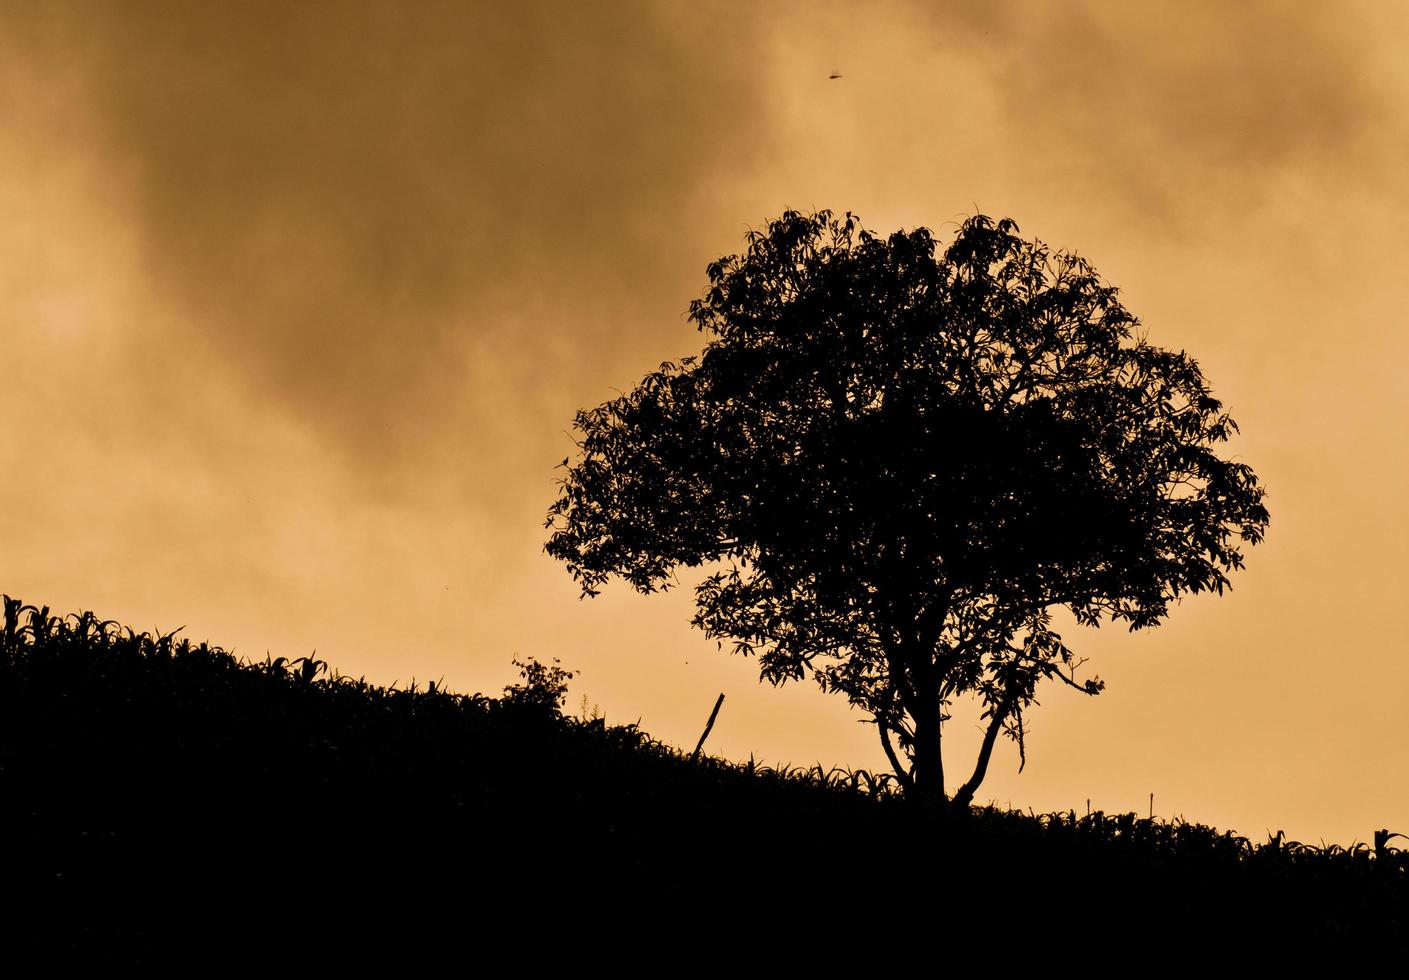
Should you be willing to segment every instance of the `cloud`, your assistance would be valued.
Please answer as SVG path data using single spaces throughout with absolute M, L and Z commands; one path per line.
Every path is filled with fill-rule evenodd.
M 1334 182 L 1370 179 L 1388 184 L 1396 167 L 1384 152 L 1386 128 L 1402 130 L 1386 78 L 1383 46 L 1376 42 L 1375 7 L 1294 5 L 1270 1 L 1239 4 L 1161 0 L 1153 3 L 1018 3 L 986 8 L 985 14 L 939 15 L 935 33 L 978 60 L 995 88 L 1004 123 L 1025 137 L 1035 169 L 1051 167 L 1054 185 L 1065 180 L 1183 223 L 1178 210 L 1191 189 L 1216 193 L 1228 206 L 1252 209 L 1279 192 L 1278 181 L 1288 177 Z
M 82 109 L 93 123 L 88 154 L 128 177 L 146 272 L 177 326 L 151 344 L 163 352 L 210 350 L 210 366 L 242 376 L 254 398 L 281 402 L 353 453 L 374 461 L 434 438 L 446 401 L 460 403 L 464 386 L 538 382 L 533 360 L 563 356 L 552 335 L 589 330 L 594 356 L 631 341 L 632 333 L 613 329 L 678 280 L 667 271 L 704 175 L 749 152 L 758 127 L 748 88 L 747 9 L 664 6 L 643 1 L 611 4 L 229 4 L 85 3 L 21 18 L 27 47 L 50 78 L 81 78 Z M 690 295 L 676 289 L 670 303 L 682 310 Z
M 248 397 L 282 405 L 364 463 L 424 453 L 454 424 L 533 399 L 593 357 L 602 376 L 613 359 L 648 342 L 663 311 L 682 311 L 714 250 L 697 244 L 704 188 L 723 180 L 748 181 L 760 168 L 780 106 L 768 102 L 770 48 L 800 29 L 783 13 L 745 4 L 672 6 L 632 0 L 610 4 L 275 4 L 88 3 L 1 15 L 47 86 L 74 87 L 91 141 L 85 152 L 124 180 L 143 268 L 163 306 L 147 348 L 240 378 Z M 928 43 L 965 61 L 970 93 L 983 86 L 1002 126 L 1028 148 L 1013 178 L 1026 186 L 1108 195 L 1127 211 L 1187 224 L 1189 188 L 1220 193 L 1223 207 L 1250 207 L 1276 190 L 1278 173 L 1323 174 L 1339 180 L 1384 163 L 1369 148 L 1386 107 L 1360 46 L 1364 17 L 1274 3 L 1044 4 L 1026 3 L 829 7 L 832 26 L 876 16 L 907 37 L 905 56 L 892 66 L 862 65 L 845 80 L 851 92 L 882 68 L 896 78 L 891 101 L 920 84 L 915 49 Z

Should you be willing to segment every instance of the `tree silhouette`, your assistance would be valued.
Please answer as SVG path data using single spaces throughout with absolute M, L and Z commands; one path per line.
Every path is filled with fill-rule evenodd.
M 1082 258 L 1021 239 L 1013 221 L 970 217 L 942 251 L 927 228 L 878 237 L 847 216 L 790 212 L 748 236 L 747 251 L 710 264 L 708 289 L 690 308 L 690 319 L 711 338 L 701 355 L 662 365 L 631 392 L 576 416 L 580 456 L 567 469 L 548 517 L 546 552 L 565 562 L 587 597 L 614 575 L 644 594 L 669 588 L 679 567 L 713 566 L 697 590 L 696 627 L 759 660 L 762 676 L 775 684 L 810 676 L 870 714 L 900 783 L 923 798 L 947 798 L 940 739 L 948 707 L 961 695 L 981 698 L 985 730 L 975 768 L 952 797 L 959 806 L 972 802 L 1000 733 L 1023 745 L 1023 718 L 1041 680 L 1053 679 L 1095 695 L 1104 683 L 1076 678 L 1080 662 L 1051 628 L 1051 612 L 1064 606 L 1082 624 L 1123 620 L 1133 629 L 1157 625 L 1180 595 L 1228 588 L 1227 572 L 1243 565 L 1239 542 L 1260 542 L 1269 519 L 1254 471 L 1212 451 L 1236 430 L 1190 356 L 1152 347 L 1109 287 Z

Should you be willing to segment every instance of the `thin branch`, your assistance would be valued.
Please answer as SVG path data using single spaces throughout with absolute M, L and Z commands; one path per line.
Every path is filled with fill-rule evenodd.
M 954 797 L 954 803 L 958 806 L 967 806 L 972 800 L 978 787 L 984 779 L 994 745 L 1008 713 L 1011 711 L 1016 699 L 1011 697 L 995 709 L 984 737 L 974 772 L 970 779 L 961 787 Z
M 882 747 L 896 774 L 904 790 L 908 792 L 913 789 L 913 778 L 909 771 L 905 769 L 899 761 L 890 740 L 889 727 L 882 719 L 877 718 L 876 722 Z

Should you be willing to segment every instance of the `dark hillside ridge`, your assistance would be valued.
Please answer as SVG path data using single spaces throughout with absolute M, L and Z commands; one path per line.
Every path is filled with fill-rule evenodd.
M 321 963 L 406 946 L 421 967 L 530 941 L 538 954 L 564 953 L 583 940 L 613 950 L 617 967 L 656 949 L 742 950 L 759 941 L 806 956 L 892 956 L 884 950 L 942 950 L 946 963 L 968 954 L 1069 958 L 1200 956 L 1232 950 L 1254 959 L 1315 954 L 1405 956 L 1409 912 L 1409 863 L 1396 848 L 1322 849 L 1248 842 L 1203 826 L 1100 814 L 1031 816 L 986 809 L 944 814 L 908 804 L 862 774 L 782 773 L 706 758 L 697 762 L 635 729 L 566 717 L 541 672 L 497 698 L 427 689 L 389 689 L 330 673 L 315 660 L 242 663 L 220 648 L 126 630 L 88 614 L 59 618 L 6 597 L 0 645 L 0 833 L 6 843 L 7 943 L 33 944 L 49 961 L 186 962 L 185 957 L 299 955 Z

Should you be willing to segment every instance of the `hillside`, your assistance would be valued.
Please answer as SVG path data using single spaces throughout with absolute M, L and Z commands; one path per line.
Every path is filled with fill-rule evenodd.
M 503 697 L 378 687 L 308 660 L 243 663 L 217 647 L 126 630 L 88 614 L 59 617 L 6 597 L 0 647 L 0 830 L 9 847 L 7 938 L 44 947 L 50 957 L 142 962 L 226 949 L 253 955 L 337 949 L 343 957 L 407 942 L 431 959 L 528 940 L 544 951 L 593 938 L 638 951 L 707 937 L 711 949 L 740 948 L 759 937 L 813 951 L 931 947 L 961 953 L 1205 954 L 1232 948 L 1252 955 L 1381 952 L 1403 958 L 1409 933 L 1409 861 L 1392 846 L 1319 849 L 1280 841 L 1253 843 L 1202 826 L 1099 814 L 936 813 L 905 802 L 867 773 L 780 772 L 708 758 L 697 761 L 636 729 L 562 715 L 563 673 L 531 664 Z

